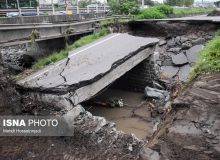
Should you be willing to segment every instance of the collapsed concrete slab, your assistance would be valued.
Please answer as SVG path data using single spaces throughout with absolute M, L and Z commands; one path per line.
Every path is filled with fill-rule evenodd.
M 157 38 L 148 38 L 133 36 L 125 33 L 123 34 L 111 34 L 95 42 L 80 48 L 71 52 L 68 58 L 49 66 L 42 70 L 18 82 L 22 89 L 26 89 L 45 101 L 56 103 L 65 103 L 65 106 L 70 106 L 75 105 L 88 99 L 95 95 L 101 90 L 116 80 L 142 61 L 150 56 L 153 52 L 151 48 L 153 46 L 159 41 Z
M 175 65 L 182 65 L 188 63 L 187 57 L 182 53 L 180 53 L 176 55 L 172 55 L 172 61 L 174 64 Z
M 203 49 L 204 46 L 202 45 L 197 45 L 190 48 L 190 49 L 186 51 L 186 55 L 188 59 L 189 62 L 191 63 L 195 63 L 197 61 L 199 52 Z

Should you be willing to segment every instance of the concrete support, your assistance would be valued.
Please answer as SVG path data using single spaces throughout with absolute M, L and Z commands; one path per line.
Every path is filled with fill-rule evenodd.
M 39 16 L 40 15 L 39 6 L 37 8 L 37 15 Z
M 114 85 L 117 88 L 119 88 L 134 91 L 143 92 L 146 86 L 153 86 L 153 81 L 155 80 L 154 63 L 155 62 L 151 61 L 151 56 L 150 56 L 135 67 L 119 79 Z
M 77 6 L 77 14 L 80 14 L 79 6 Z

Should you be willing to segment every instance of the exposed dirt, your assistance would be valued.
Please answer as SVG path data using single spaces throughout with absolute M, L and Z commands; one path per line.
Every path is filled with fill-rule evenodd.
M 213 10 L 212 12 L 207 15 L 209 16 L 220 16 L 220 10 Z
M 159 130 L 154 135 L 148 145 L 151 148 L 158 151 L 162 155 L 162 159 L 179 160 L 214 160 L 220 159 L 220 115 L 220 73 L 213 74 L 207 75 L 193 82 L 184 92 L 181 96 L 174 100 L 171 112 L 167 116 L 164 121 L 161 125 Z

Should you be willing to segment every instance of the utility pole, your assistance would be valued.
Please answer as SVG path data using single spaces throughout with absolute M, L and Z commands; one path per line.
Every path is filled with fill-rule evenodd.
M 8 8 L 8 1 L 6 0 L 6 8 Z
M 19 12 L 19 16 L 21 16 L 21 10 L 19 2 L 19 0 L 17 0 L 17 7 Z
M 142 7 L 144 7 L 144 0 L 142 0 Z
M 56 14 L 55 13 L 54 6 L 54 2 L 55 1 L 51 0 L 52 8 L 52 15 Z
M 17 0 L 17 7 L 19 10 L 20 7 L 19 0 Z

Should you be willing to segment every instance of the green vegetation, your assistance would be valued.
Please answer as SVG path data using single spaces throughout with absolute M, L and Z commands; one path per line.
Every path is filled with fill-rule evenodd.
M 110 7 L 111 13 L 109 14 L 118 14 L 125 15 L 136 14 L 138 12 L 139 8 L 139 6 L 137 2 L 136 1 L 124 0 L 119 1 L 117 0 L 110 0 L 109 2 L 108 0 L 108 4 Z
M 194 0 L 168 0 L 165 2 L 169 5 L 174 6 L 187 6 L 187 7 L 191 6 L 194 2 Z
M 220 35 L 216 35 L 214 39 L 210 40 L 206 45 L 204 49 L 200 52 L 200 56 L 198 61 L 193 68 L 191 72 L 191 79 L 198 76 L 198 75 L 206 73 L 219 72 L 220 70 Z
M 213 8 L 174 8 L 173 14 L 174 13 L 176 15 L 183 15 L 187 14 L 200 13 L 207 13 L 213 11 Z
M 212 8 L 174 8 L 168 5 L 160 4 L 162 5 L 156 5 L 152 7 L 144 9 L 139 11 L 137 15 L 135 15 L 135 18 L 138 19 L 157 19 L 168 18 L 170 14 L 171 15 L 184 15 L 196 13 L 207 13 L 212 11 L 214 9 Z
M 31 7 L 35 7 L 38 6 L 38 0 L 19 0 L 19 3 L 20 7 L 30 7 L 31 4 Z M 8 7 L 13 8 L 17 8 L 17 0 L 7 0 L 7 3 Z M 0 8 L 7 8 L 6 3 L 6 1 L 4 0 L 0 0 Z
M 159 19 L 166 18 L 168 15 L 173 13 L 173 8 L 168 5 L 160 4 L 162 5 L 156 5 L 153 7 L 144 9 L 140 11 L 139 12 L 135 17 L 135 18 L 140 19 Z
M 92 42 L 95 40 L 108 34 L 108 32 L 106 28 L 103 28 L 96 31 L 96 32 L 90 35 L 85 36 L 76 41 L 72 44 L 67 46 L 66 48 L 62 50 L 51 54 L 40 59 L 36 62 L 34 64 L 31 68 L 35 70 L 43 68 L 46 65 L 50 64 L 50 63 L 58 61 L 67 57 L 69 52 L 70 51 L 77 48 Z

